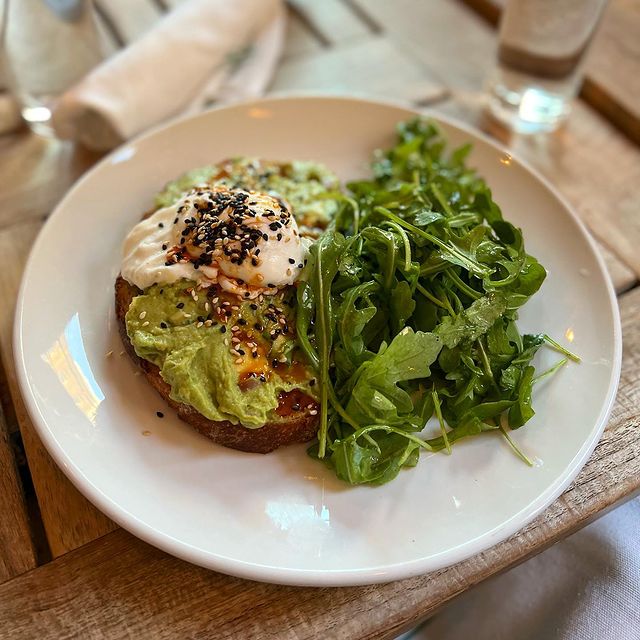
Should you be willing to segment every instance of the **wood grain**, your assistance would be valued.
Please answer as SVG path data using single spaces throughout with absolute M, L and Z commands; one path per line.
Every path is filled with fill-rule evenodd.
M 640 288 L 620 298 L 625 346 L 621 384 L 610 422 L 592 457 L 565 493 L 547 510 L 513 537 L 480 555 L 445 570 L 386 585 L 335 589 L 291 588 L 244 581 L 201 569 L 170 557 L 119 530 L 56 561 L 0 586 L 0 627 L 7 637 L 105 638 L 150 637 L 157 639 L 196 637 L 296 640 L 322 638 L 390 639 L 475 584 L 534 555 L 588 523 L 611 506 L 637 493 L 640 488 L 640 321 Z
M 449 0 L 445 2 L 433 2 L 418 0 L 351 0 L 354 4 L 384 29 L 384 33 L 398 50 L 407 54 L 424 65 L 444 86 L 457 91 L 475 91 L 481 88 L 486 74 L 491 68 L 495 59 L 495 34 L 482 18 L 456 0 Z
M 328 44 L 337 44 L 347 42 L 353 42 L 370 34 L 371 32 L 367 24 L 363 21 L 350 9 L 348 5 L 340 0 L 323 0 L 319 2 L 315 0 L 289 0 L 289 4 L 310 23 Z
M 321 42 L 317 37 L 301 20 L 297 15 L 290 11 L 288 13 L 285 41 L 282 57 L 282 61 L 288 58 L 317 52 L 323 48 Z
M 270 88 L 271 92 L 289 91 L 306 92 L 321 92 L 335 94 L 363 95 L 415 102 L 427 103 L 445 96 L 445 87 L 417 62 L 401 54 L 387 39 L 374 36 L 349 45 L 324 50 L 312 56 L 286 59 L 279 67 Z
M 13 317 L 18 288 L 28 253 L 34 239 L 42 225 L 42 221 L 28 221 L 0 232 L 0 251 L 5 257 L 5 263 L 0 273 L 0 291 L 5 302 L 0 308 L 0 350 L 10 392 L 21 431 L 28 462 L 38 500 L 48 542 L 53 556 L 59 556 L 115 529 L 116 525 L 88 502 L 70 483 L 49 455 L 42 444 L 25 409 L 17 384 L 13 362 L 12 337 Z
M 0 583 L 16 576 L 36 566 L 36 559 L 29 526 L 27 512 L 19 476 L 17 472 L 16 463 L 9 439 L 9 435 L 3 412 L 0 407 Z
M 76 179 L 81 174 L 101 157 L 99 154 L 75 147 L 70 143 L 42 137 L 32 134 L 25 128 L 13 134 L 0 137 L 0 156 L 2 160 L 0 175 L 0 229 L 30 219 L 41 218 L 49 212 Z

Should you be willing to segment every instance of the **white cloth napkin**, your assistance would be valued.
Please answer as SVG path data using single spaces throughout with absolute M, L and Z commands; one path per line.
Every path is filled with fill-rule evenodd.
M 285 16 L 281 0 L 189 0 L 170 13 L 136 42 L 104 62 L 59 99 L 54 109 L 52 122 L 57 135 L 65 139 L 75 139 L 92 148 L 101 149 L 110 148 L 146 129 L 167 119 L 203 108 L 215 100 L 223 103 L 261 95 L 270 79 L 281 51 L 284 38 Z
M 640 640 L 640 499 L 635 499 L 513 570 L 484 582 L 455 600 L 423 625 L 398 640 L 508 640 Z

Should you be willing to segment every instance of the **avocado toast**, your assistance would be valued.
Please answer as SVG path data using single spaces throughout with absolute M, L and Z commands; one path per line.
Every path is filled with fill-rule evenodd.
M 332 216 L 336 204 L 322 195 L 337 187 L 337 179 L 323 167 L 310 163 L 280 163 L 240 158 L 190 172 L 169 185 L 156 197 L 156 207 L 130 233 L 125 243 L 122 271 L 115 283 L 115 306 L 120 332 L 127 351 L 148 380 L 184 421 L 218 444 L 246 451 L 266 453 L 283 445 L 311 440 L 317 432 L 318 412 L 316 377 L 297 343 L 295 314 L 296 280 L 306 261 L 307 235 L 317 235 Z

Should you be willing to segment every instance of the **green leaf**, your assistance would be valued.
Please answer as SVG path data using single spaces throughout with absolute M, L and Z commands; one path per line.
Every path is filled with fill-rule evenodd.
M 424 210 L 416 214 L 413 221 L 414 224 L 419 227 L 425 227 L 433 223 L 444 219 L 444 216 L 439 212 L 431 210 Z
M 441 347 L 441 340 L 432 333 L 414 332 L 411 328 L 406 328 L 397 335 L 386 349 L 382 349 L 373 359 L 365 363 L 354 386 L 346 410 L 359 424 L 402 424 L 408 414 L 412 413 L 414 406 L 410 395 L 397 384 L 401 382 L 426 378 L 430 375 L 430 366 L 436 359 Z
M 412 315 L 416 307 L 416 301 L 413 299 L 410 285 L 405 281 L 401 281 L 392 289 L 390 300 L 390 306 L 392 330 L 395 333 L 399 333 L 407 324 L 407 322 Z
M 527 366 L 524 369 L 520 378 L 517 389 L 517 398 L 515 403 L 509 411 L 509 425 L 512 429 L 516 429 L 524 425 L 535 413 L 532 407 L 532 395 L 533 379 L 535 372 L 534 366 Z
M 504 297 L 496 293 L 491 293 L 475 301 L 457 317 L 446 316 L 434 331 L 442 340 L 443 344 L 449 348 L 453 348 L 462 342 L 469 343 L 484 335 L 494 323 L 504 312 L 506 308 L 506 302 Z

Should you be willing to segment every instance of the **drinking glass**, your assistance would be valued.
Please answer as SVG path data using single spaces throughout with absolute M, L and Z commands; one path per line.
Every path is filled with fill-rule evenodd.
M 569 114 L 571 102 L 580 89 L 586 54 L 607 0 L 508 0 L 502 16 L 496 66 L 488 80 L 489 110 L 494 117 L 511 129 L 523 133 L 534 133 L 554 130 Z
M 52 105 L 56 98 L 80 79 L 104 58 L 101 41 L 96 26 L 94 8 L 91 0 L 0 0 L 0 39 L 2 59 L 9 87 L 21 104 L 22 117 L 33 130 L 42 134 L 52 134 L 50 123 Z

